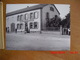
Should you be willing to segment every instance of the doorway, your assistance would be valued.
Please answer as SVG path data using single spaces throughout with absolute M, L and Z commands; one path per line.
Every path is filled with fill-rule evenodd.
M 15 23 L 11 23 L 11 32 L 15 32 Z

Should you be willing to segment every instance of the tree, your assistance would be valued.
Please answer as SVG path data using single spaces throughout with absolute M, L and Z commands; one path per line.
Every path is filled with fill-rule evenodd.
M 65 16 L 66 18 L 67 19 L 63 19 L 60 24 L 63 26 L 61 27 L 70 28 L 70 13 L 69 13 Z
M 60 27 L 60 24 L 61 20 L 56 14 L 55 17 L 54 17 L 50 19 L 47 18 L 46 21 L 47 19 L 46 26 L 47 27 Z
M 70 13 L 68 13 L 66 17 L 67 23 L 67 28 L 70 28 Z

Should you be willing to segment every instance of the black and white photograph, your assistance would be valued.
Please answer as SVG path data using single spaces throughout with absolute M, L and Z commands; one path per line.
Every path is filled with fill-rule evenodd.
M 63 51 L 70 50 L 70 44 L 71 42 L 70 37 L 71 33 L 70 24 L 70 4 L 6 4 L 6 28 L 5 26 L 6 32 L 6 50 L 26 50 L 41 51 Z

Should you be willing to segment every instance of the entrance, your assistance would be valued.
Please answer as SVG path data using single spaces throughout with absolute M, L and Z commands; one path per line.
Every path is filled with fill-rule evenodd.
M 25 25 L 25 33 L 30 33 L 29 27 L 28 26 L 28 22 L 26 22 Z
M 26 21 L 25 26 L 25 31 L 28 27 L 28 23 Z
M 15 32 L 15 23 L 12 23 L 11 26 L 11 32 Z

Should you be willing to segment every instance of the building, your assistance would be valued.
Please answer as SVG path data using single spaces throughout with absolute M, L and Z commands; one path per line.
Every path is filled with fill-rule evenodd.
M 26 8 L 11 12 L 6 14 L 6 29 L 10 31 L 8 32 L 15 32 L 15 28 L 17 31 L 25 31 L 26 27 L 30 32 L 35 32 L 39 31 L 39 32 L 44 30 L 48 30 L 46 26 L 47 21 L 55 17 L 56 16 L 60 17 L 60 13 L 59 12 L 55 6 L 54 4 L 40 4 L 30 7 L 26 7 Z

